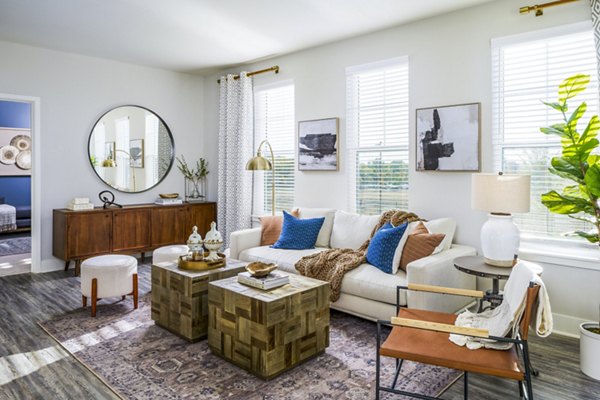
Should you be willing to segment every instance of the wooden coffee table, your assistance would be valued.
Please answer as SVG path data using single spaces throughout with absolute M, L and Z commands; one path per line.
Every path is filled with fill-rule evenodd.
M 152 287 L 152 297 L 151 316 L 155 324 L 192 342 L 199 340 L 207 336 L 208 320 L 208 286 L 209 282 L 234 276 L 243 271 L 246 264 L 236 260 L 228 259 L 225 267 L 206 271 L 194 272 L 179 269 L 176 262 L 165 262 L 152 265 L 151 277 Z
M 264 379 L 270 379 L 291 368 L 323 352 L 329 344 L 329 283 L 297 275 L 290 274 L 290 283 L 267 292 L 238 283 L 236 277 L 210 282 L 208 304 L 209 311 L 208 344 L 212 352 Z

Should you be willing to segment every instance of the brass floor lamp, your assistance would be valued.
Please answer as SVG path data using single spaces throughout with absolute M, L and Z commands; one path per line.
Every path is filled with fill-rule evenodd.
M 257 170 L 272 170 L 272 186 L 271 190 L 272 202 L 272 215 L 275 215 L 275 165 L 274 154 L 271 146 L 267 139 L 264 139 L 258 146 L 257 154 L 248 161 L 246 165 L 246 170 L 254 171 Z M 270 161 L 262 156 L 261 151 L 263 145 L 268 146 L 271 156 L 271 161 Z

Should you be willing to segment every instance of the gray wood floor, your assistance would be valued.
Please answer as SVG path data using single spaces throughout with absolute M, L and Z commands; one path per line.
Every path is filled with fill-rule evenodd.
M 37 323 L 76 309 L 80 306 L 79 278 L 73 277 L 72 269 L 68 272 L 56 272 L 38 275 L 28 274 L 0 277 L 0 399 L 112 399 L 117 398 L 105 385 L 84 367 L 68 355 L 39 327 Z M 580 372 L 578 362 L 578 340 L 553 335 L 547 339 L 531 338 L 531 351 L 534 365 L 541 370 L 540 376 L 534 379 L 534 392 L 536 400 L 600 399 L 600 382 L 588 378 Z M 470 399 L 518 399 L 518 390 L 515 382 L 476 375 L 470 377 Z M 141 294 L 150 290 L 149 267 L 142 264 L 139 269 Z M 443 395 L 443 399 L 462 399 L 462 381 L 459 381 Z

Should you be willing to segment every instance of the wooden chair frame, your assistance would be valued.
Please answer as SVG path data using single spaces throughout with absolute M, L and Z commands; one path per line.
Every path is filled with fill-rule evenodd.
M 517 354 L 522 356 L 524 369 L 523 379 L 517 381 L 520 397 L 529 400 L 533 400 L 532 374 L 536 376 L 540 374 L 532 368 L 529 354 L 528 339 L 528 326 L 532 311 L 529 306 L 524 312 L 519 322 L 520 328 L 516 338 L 499 337 L 490 335 L 487 330 L 452 325 L 397 317 L 393 317 L 389 320 L 377 320 L 376 366 L 376 400 L 379 400 L 381 391 L 393 393 L 419 399 L 432 400 L 438 400 L 438 398 L 416 393 L 395 389 L 404 359 L 395 358 L 395 374 L 390 387 L 382 386 L 380 382 L 381 362 L 381 341 L 382 325 L 392 327 L 396 326 L 450 333 L 465 336 L 484 338 L 501 342 L 513 343 L 516 347 Z M 417 284 L 410 284 L 406 286 L 397 286 L 396 315 L 399 315 L 401 308 L 407 308 L 400 305 L 400 294 L 402 290 L 410 290 L 441 294 L 457 295 L 476 298 L 482 298 L 486 295 L 483 291 L 459 289 Z M 528 296 L 537 296 L 537 289 L 534 283 L 530 282 L 527 297 L 528 304 L 533 304 L 535 298 L 530 300 Z M 464 374 L 464 399 L 468 400 L 468 376 L 470 371 L 463 370 Z

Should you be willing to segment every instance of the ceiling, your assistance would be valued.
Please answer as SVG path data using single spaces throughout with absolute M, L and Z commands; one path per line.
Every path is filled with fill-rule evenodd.
M 451 11 L 484 3 L 488 0 L 239 0 L 0 0 L 0 40 L 184 72 L 203 73 L 230 66 L 242 64 L 311 47 Z

